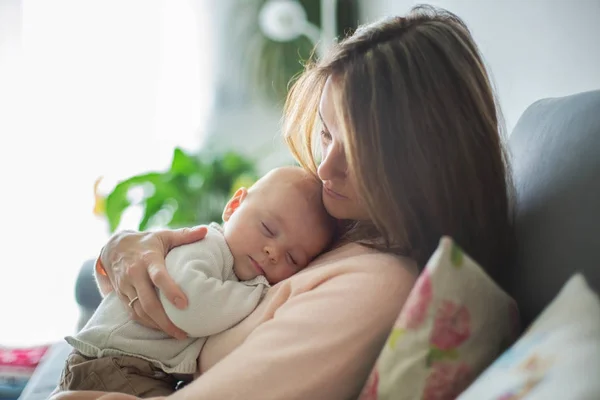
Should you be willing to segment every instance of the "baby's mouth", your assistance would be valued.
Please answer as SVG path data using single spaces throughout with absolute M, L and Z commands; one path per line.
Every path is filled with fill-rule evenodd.
M 259 263 L 250 256 L 248 256 L 252 265 L 256 271 L 259 275 L 265 275 L 265 271 L 264 270 Z

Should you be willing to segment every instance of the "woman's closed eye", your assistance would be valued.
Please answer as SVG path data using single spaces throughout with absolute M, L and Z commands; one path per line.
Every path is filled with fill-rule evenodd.
M 322 142 L 324 143 L 328 143 L 331 142 L 332 138 L 331 133 L 324 129 L 320 132 Z

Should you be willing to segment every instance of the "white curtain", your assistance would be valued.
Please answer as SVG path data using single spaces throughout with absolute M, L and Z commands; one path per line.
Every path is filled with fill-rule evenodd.
M 93 189 L 96 178 L 104 176 L 100 190 L 110 190 L 115 182 L 133 174 L 168 167 L 174 146 L 195 149 L 212 100 L 213 84 L 210 80 L 211 28 L 196 4 L 185 0 L 22 0 L 11 3 L 20 9 L 21 23 L 15 23 L 13 35 L 2 33 L 0 67 L 0 220 L 4 233 L 0 243 L 0 346 L 36 344 L 58 340 L 73 332 L 78 314 L 74 298 L 74 284 L 81 262 L 97 254 L 108 235 L 106 223 L 93 214 L 94 200 Z M 124 220 L 123 228 L 134 228 L 138 218 L 134 213 Z

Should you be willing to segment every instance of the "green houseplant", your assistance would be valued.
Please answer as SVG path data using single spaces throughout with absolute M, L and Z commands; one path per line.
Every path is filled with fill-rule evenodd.
M 234 152 L 226 152 L 222 154 L 188 154 L 179 148 L 175 148 L 170 168 L 165 171 L 144 173 L 130 177 L 118 183 L 110 193 L 102 199 L 102 213 L 108 221 L 110 233 L 114 232 L 118 227 L 124 212 L 130 207 L 140 205 L 145 210 L 137 228 L 143 230 L 155 227 L 165 227 L 175 228 L 189 226 L 221 220 L 223 208 L 233 191 L 242 186 L 250 186 L 257 178 L 256 168 L 253 160 Z M 141 200 L 136 202 L 131 199 L 131 190 L 142 188 Z
M 174 228 L 221 220 L 222 209 L 232 192 L 241 186 L 250 186 L 257 178 L 257 167 L 255 161 L 234 152 L 215 154 L 207 151 L 196 154 L 188 154 L 176 147 L 170 169 L 160 172 L 151 172 L 130 177 L 121 182 L 105 197 L 97 197 L 96 211 L 107 219 L 110 232 L 114 232 L 119 226 L 123 213 L 131 206 L 142 206 L 144 211 L 138 226 L 140 230 L 156 227 L 167 227 Z M 309 60 L 317 42 L 304 35 L 278 40 L 265 34 L 259 23 L 260 13 L 268 3 L 277 3 L 279 0 L 252 0 L 243 2 L 228 2 L 235 5 L 229 12 L 230 23 L 223 28 L 240 51 L 227 51 L 227 65 L 242 65 L 242 80 L 253 82 L 255 91 L 279 105 L 289 90 L 289 83 L 304 67 L 304 61 Z M 351 32 L 356 28 L 358 19 L 358 0 L 337 0 L 335 14 L 337 35 L 342 36 Z M 321 29 L 321 0 L 287 0 L 288 3 L 299 3 L 304 11 L 303 18 L 317 29 Z M 142 188 L 142 199 L 136 202 L 131 199 L 131 190 Z M 280 15 L 277 22 L 281 26 L 294 22 Z M 240 58 L 231 61 L 235 55 Z M 228 79 L 234 79 L 230 73 Z

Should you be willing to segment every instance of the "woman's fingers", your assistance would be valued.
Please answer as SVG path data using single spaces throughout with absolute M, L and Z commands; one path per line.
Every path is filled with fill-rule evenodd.
M 145 309 L 154 310 L 162 309 L 160 302 L 155 303 L 152 299 L 156 299 L 156 292 L 147 277 L 147 285 L 143 284 L 138 285 L 138 289 L 132 287 L 132 294 L 126 295 L 122 297 L 122 301 L 130 307 L 130 315 L 132 319 L 141 324 L 152 329 L 161 330 L 174 337 L 179 338 L 187 338 L 184 332 L 180 331 L 171 323 L 166 314 L 152 313 L 154 315 L 149 315 Z
M 146 256 L 148 274 L 153 283 L 169 300 L 174 305 L 181 310 L 187 308 L 187 298 L 180 288 L 170 276 L 167 271 L 164 262 L 164 257 L 154 253 Z M 176 230 L 169 230 L 156 233 L 158 238 L 163 244 L 166 255 L 174 247 L 191 243 L 204 239 L 207 233 L 207 229 L 204 225 L 193 228 L 184 228 Z
M 171 277 L 167 271 L 162 258 L 158 258 L 150 262 L 148 269 L 148 275 L 152 283 L 165 295 L 173 305 L 180 309 L 184 309 L 188 306 L 187 297 L 177 284 Z
M 117 292 L 123 304 L 130 308 L 130 315 L 132 319 L 142 324 L 155 329 L 157 326 L 147 314 L 141 306 L 140 303 L 139 288 L 145 285 L 151 285 L 151 282 L 147 276 L 145 264 L 141 260 L 133 264 L 128 265 L 126 274 L 120 279 L 117 275 Z M 127 282 L 135 282 L 138 286 L 137 288 Z
M 187 338 L 186 334 L 171 322 L 158 298 L 157 289 L 173 304 L 181 310 L 187 307 L 187 298 L 184 293 L 170 276 L 165 266 L 165 256 L 172 248 L 201 240 L 207 235 L 207 229 L 204 225 L 199 227 L 155 232 L 134 232 L 124 231 L 113 235 L 101 252 L 100 259 L 106 270 L 112 286 L 125 306 L 130 307 L 131 317 L 144 325 L 161 330 L 176 338 Z M 136 302 L 130 302 L 137 297 Z
M 136 289 L 140 300 L 138 301 L 140 308 L 150 321 L 154 324 L 161 330 L 173 337 L 180 339 L 188 338 L 185 332 L 175 326 L 168 317 L 159 299 L 153 283 L 150 278 L 146 276 L 144 284 L 140 284 Z M 140 313 L 137 314 L 141 317 Z M 177 285 L 173 282 L 175 286 Z
M 133 285 L 136 280 L 146 274 L 146 268 L 142 261 L 138 257 L 135 258 L 127 254 L 123 254 L 112 264 L 110 269 L 113 271 L 114 277 L 112 280 L 114 286 L 117 292 L 127 297 L 131 300 L 136 296 L 136 291 Z
M 148 274 L 147 267 L 147 263 L 153 259 L 152 253 L 147 253 L 144 257 L 134 264 L 130 265 L 128 269 L 127 278 L 136 286 L 132 286 L 125 284 L 121 284 L 120 289 L 127 299 L 127 302 L 131 309 L 131 314 L 133 319 L 149 327 L 163 330 L 168 334 L 172 335 L 173 328 L 170 323 L 158 299 L 155 287 Z M 171 331 L 162 328 L 163 326 L 167 328 L 171 328 Z M 160 259 L 160 256 L 156 255 L 154 259 Z M 163 313 L 155 312 L 155 310 L 161 310 Z
M 115 291 L 122 303 L 122 304 L 127 305 L 138 295 L 134 287 L 130 285 L 117 285 L 117 289 Z M 130 311 L 131 317 L 135 317 L 135 313 Z
M 160 330 L 160 328 L 145 311 L 144 311 L 140 302 L 138 300 L 132 304 L 131 309 L 130 315 L 132 319 L 141 324 L 149 328 L 153 329 Z
M 174 230 L 164 231 L 159 234 L 160 238 L 165 246 L 165 254 L 170 250 L 175 247 L 182 246 L 180 245 L 188 244 L 204 239 L 207 233 L 207 227 L 203 225 L 191 228 L 183 228 Z

